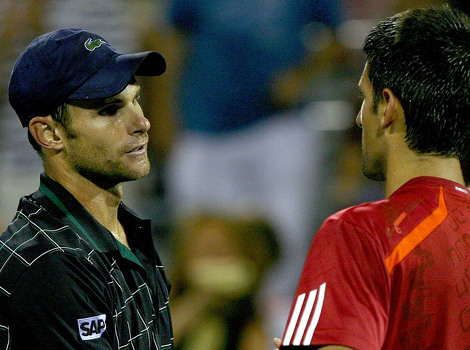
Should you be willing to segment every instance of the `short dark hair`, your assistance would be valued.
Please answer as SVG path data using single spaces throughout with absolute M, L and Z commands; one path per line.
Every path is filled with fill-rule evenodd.
M 432 154 L 463 159 L 469 145 L 470 133 L 470 20 L 468 16 L 448 6 L 407 10 L 383 21 L 368 34 L 363 48 L 368 64 L 368 75 L 374 90 L 374 108 L 383 99 L 383 89 L 388 88 L 397 96 L 403 106 L 407 131 L 405 136 L 411 150 L 421 154 Z

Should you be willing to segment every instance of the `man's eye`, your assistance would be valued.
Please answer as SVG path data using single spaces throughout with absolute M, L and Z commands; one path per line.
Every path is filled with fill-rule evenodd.
M 120 108 L 119 106 L 112 105 L 105 108 L 104 108 L 98 112 L 99 115 L 106 116 L 112 116 L 116 114 Z

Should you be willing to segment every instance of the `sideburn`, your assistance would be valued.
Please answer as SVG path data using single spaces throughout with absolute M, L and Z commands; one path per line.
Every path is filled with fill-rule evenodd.
M 52 114 L 52 118 L 56 121 L 63 127 L 67 137 L 70 139 L 73 139 L 77 137 L 77 135 L 73 130 L 70 125 L 70 120 L 71 116 L 70 112 L 69 105 L 68 103 L 64 103 L 55 110 Z

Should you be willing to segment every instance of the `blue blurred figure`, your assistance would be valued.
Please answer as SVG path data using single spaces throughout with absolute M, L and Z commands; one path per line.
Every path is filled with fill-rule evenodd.
M 321 22 L 333 27 L 339 23 L 339 2 L 330 0 L 293 1 L 289 0 L 234 0 L 228 1 L 206 0 L 173 0 L 170 9 L 171 20 L 174 26 L 190 36 L 190 52 L 181 85 L 181 105 L 182 125 L 184 129 L 213 135 L 231 132 L 246 128 L 278 112 L 279 106 L 272 98 L 272 85 L 277 74 L 301 64 L 306 52 L 304 32 L 307 25 L 313 22 Z
M 321 49 L 334 42 L 334 29 L 342 20 L 340 0 L 306 0 L 302 1 L 282 0 L 171 0 L 169 10 L 170 22 L 182 35 L 185 51 L 184 61 L 179 79 L 177 106 L 179 131 L 167 162 L 166 187 L 170 205 L 176 216 L 183 215 L 191 207 L 214 207 L 228 209 L 239 204 L 245 206 L 249 203 L 264 210 L 275 226 L 284 253 L 275 273 L 277 279 L 267 283 L 268 298 L 275 298 L 280 311 L 271 309 L 273 323 L 279 322 L 279 328 L 284 327 L 284 319 L 278 320 L 276 314 L 284 316 L 303 263 L 302 257 L 314 231 L 312 225 L 314 214 L 315 188 L 320 160 L 321 141 L 314 129 L 307 127 L 305 120 L 299 117 L 302 105 L 309 99 L 305 95 L 315 76 L 327 64 L 334 64 L 334 49 Z M 282 299 L 286 299 L 285 309 Z

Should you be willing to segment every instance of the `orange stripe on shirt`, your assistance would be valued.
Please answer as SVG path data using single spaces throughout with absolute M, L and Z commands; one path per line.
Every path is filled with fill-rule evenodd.
M 406 236 L 399 243 L 393 250 L 389 256 L 385 259 L 385 263 L 390 274 L 396 265 L 397 265 L 409 254 L 444 221 L 448 214 L 444 198 L 442 186 L 440 190 L 438 207 Z

